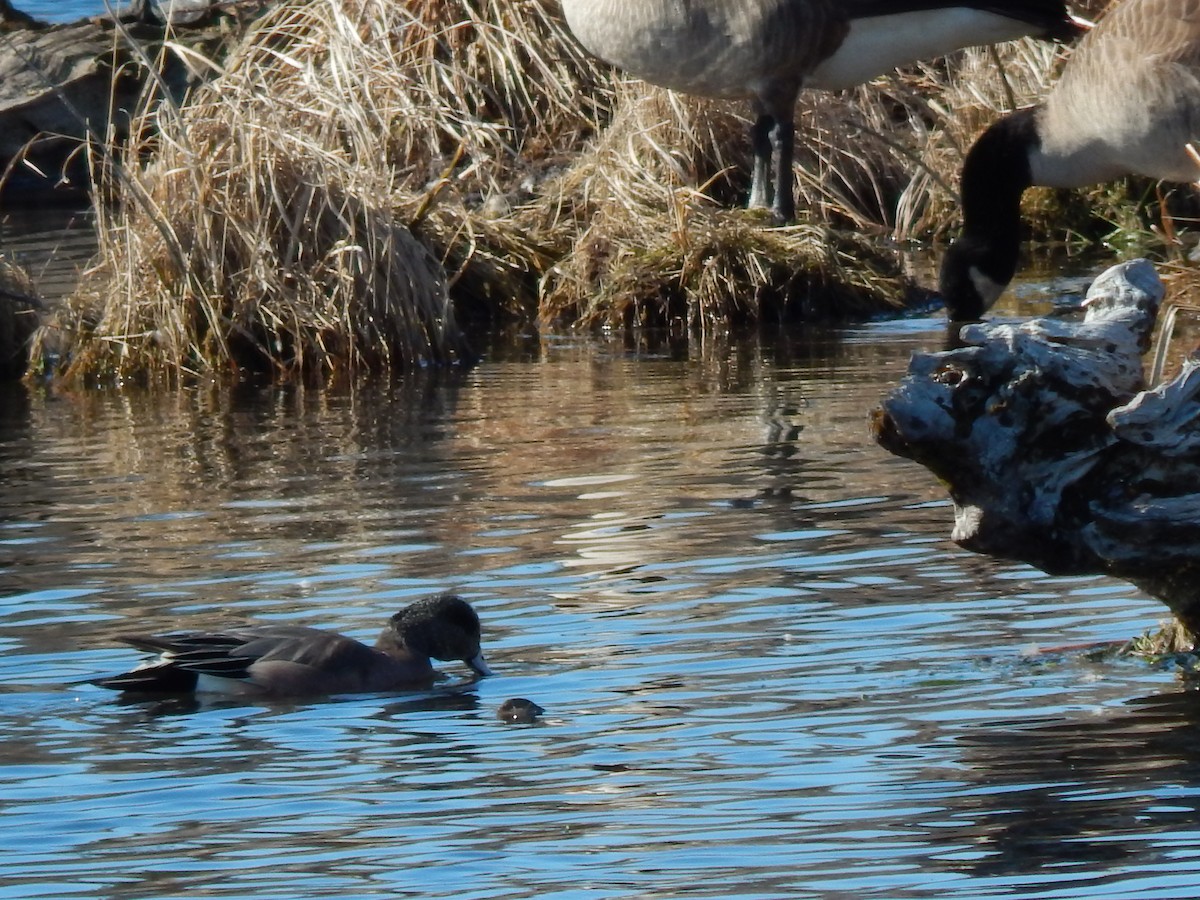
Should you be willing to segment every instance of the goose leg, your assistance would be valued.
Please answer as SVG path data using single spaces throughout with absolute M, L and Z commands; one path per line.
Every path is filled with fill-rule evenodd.
M 793 187 L 794 137 L 795 107 L 802 84 L 798 81 L 781 79 L 769 83 L 754 98 L 755 109 L 758 115 L 752 136 L 755 156 L 754 183 L 752 187 L 751 206 L 755 197 L 766 198 L 777 222 L 784 225 L 795 220 L 795 205 Z M 773 173 L 773 193 L 770 187 L 758 189 L 761 181 L 769 181 Z M 769 171 L 774 156 L 774 172 Z
M 777 117 L 771 136 L 776 164 L 774 202 L 772 208 L 777 220 L 782 223 L 789 223 L 795 220 L 795 207 L 793 183 L 794 139 L 794 124 L 791 114 L 785 119 Z
M 772 207 L 771 170 L 773 147 L 772 133 L 776 123 L 772 116 L 764 112 L 758 115 L 750 130 L 750 134 L 753 157 L 752 182 L 748 204 L 749 208 L 768 208 Z

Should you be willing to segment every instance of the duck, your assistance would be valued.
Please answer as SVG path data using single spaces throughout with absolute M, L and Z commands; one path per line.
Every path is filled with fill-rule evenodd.
M 94 680 L 95 685 L 122 692 L 145 694 L 215 693 L 242 696 L 284 697 L 392 691 L 429 685 L 438 677 L 430 660 L 461 660 L 479 677 L 493 674 L 482 655 L 480 619 L 472 606 L 456 594 L 444 593 L 418 600 L 392 616 L 373 647 L 333 631 L 290 624 L 264 624 L 210 631 L 187 631 L 156 635 L 120 635 L 120 642 L 158 656 L 127 672 Z
M 940 267 L 939 288 L 950 322 L 977 320 L 995 303 L 1015 274 L 1021 241 L 1020 199 L 1028 187 L 1076 188 L 1134 174 L 1177 183 L 1200 180 L 1200 165 L 1189 144 L 1200 137 L 1200 3 L 1195 0 L 1123 0 L 1080 41 L 1044 102 L 1000 117 L 975 140 L 965 157 L 959 179 L 963 225 L 958 238 L 947 248 Z
M 749 207 L 770 209 L 775 220 L 785 223 L 795 220 L 793 181 L 794 109 L 801 89 L 842 90 L 919 59 L 937 57 L 968 46 L 998 43 L 1030 35 L 1053 40 L 1069 40 L 1079 35 L 1086 25 L 1071 15 L 1060 0 L 816 0 L 562 0 L 567 26 L 587 52 L 651 84 L 704 97 L 750 100 L 755 114 L 750 133 L 753 161 Z

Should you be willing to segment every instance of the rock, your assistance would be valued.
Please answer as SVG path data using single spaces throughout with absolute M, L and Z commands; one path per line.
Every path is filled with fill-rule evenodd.
M 1191 633 L 1200 634 L 1200 490 L 1200 364 L 1189 365 L 1171 382 L 1147 392 L 1142 367 L 1164 290 L 1150 263 L 1140 259 L 1108 269 L 1090 288 L 1082 322 L 1049 317 L 1019 324 L 975 324 L 961 329 L 962 348 L 914 355 L 907 375 L 874 413 L 872 425 L 877 441 L 889 451 L 921 463 L 946 484 L 955 507 L 954 541 L 977 552 L 1025 561 L 1053 574 L 1105 573 L 1129 580 L 1164 602 Z
M 497 711 L 497 716 L 501 721 L 512 724 L 534 724 L 545 711 L 542 707 L 532 701 L 525 698 L 510 698 L 500 705 Z

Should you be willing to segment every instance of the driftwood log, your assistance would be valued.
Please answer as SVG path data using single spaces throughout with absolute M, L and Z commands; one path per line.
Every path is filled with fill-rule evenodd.
M 963 327 L 958 349 L 914 355 L 906 376 L 873 414 L 872 427 L 877 441 L 889 451 L 922 464 L 946 484 L 955 508 L 954 540 L 968 550 L 1025 561 L 1051 574 L 1104 573 L 1128 580 L 1166 604 L 1191 635 L 1200 635 L 1200 364 L 1188 362 L 1171 382 L 1147 391 L 1142 366 L 1164 290 L 1151 264 L 1138 260 L 1113 267 L 1098 278 L 1089 291 L 1082 321 L 1042 317 L 1018 325 L 977 323 Z
M 126 134 L 148 83 L 164 87 L 179 99 L 197 77 L 211 74 L 188 66 L 178 54 L 160 52 L 168 38 L 208 54 L 216 53 L 220 44 L 242 29 L 229 27 L 229 22 L 246 22 L 264 8 L 269 0 L 174 0 L 170 3 L 144 1 L 126 7 L 115 17 L 101 16 L 65 25 L 48 25 L 31 20 L 9 5 L 0 8 L 0 164 L 8 200 L 21 193 L 36 193 L 39 203 L 51 189 L 87 189 L 89 168 L 80 150 L 89 138 L 120 141 Z M 147 62 L 158 69 L 153 78 Z

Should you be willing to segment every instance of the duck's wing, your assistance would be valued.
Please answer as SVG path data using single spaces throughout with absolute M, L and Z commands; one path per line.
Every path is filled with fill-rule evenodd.
M 124 635 L 120 640 L 144 652 L 160 654 L 157 658 L 127 673 L 93 682 L 114 690 L 166 693 L 182 693 L 199 689 L 236 692 L 257 691 L 282 695 L 295 695 L 362 690 L 390 672 L 392 664 L 373 649 L 340 634 L 302 626 L 267 625 L 217 632 L 182 632 L 160 635 Z
M 391 689 L 401 682 L 425 680 L 433 673 L 428 660 L 404 651 L 394 654 L 386 654 L 337 633 L 307 630 L 303 633 L 277 634 L 255 640 L 242 647 L 239 653 L 255 654 L 256 658 L 249 668 L 249 681 L 276 695 L 335 694 Z
M 147 662 L 129 672 L 93 681 L 97 685 L 116 690 L 164 693 L 181 693 L 195 690 L 200 676 L 247 682 L 252 680 L 251 667 L 265 654 L 282 652 L 289 643 L 295 643 L 308 634 L 323 635 L 319 630 L 292 626 L 265 626 L 217 632 L 178 632 L 158 635 L 130 634 L 119 636 L 120 641 L 144 652 L 158 654 L 158 658 Z
M 198 681 L 198 674 L 164 663 L 143 665 L 131 671 L 117 675 L 91 680 L 92 684 L 113 690 L 141 693 L 168 694 L 186 694 L 194 691 Z
M 207 675 L 239 682 L 249 679 L 249 668 L 256 660 L 240 650 L 246 646 L 248 634 L 234 632 L 183 632 L 160 635 L 120 635 L 119 640 L 144 652 L 158 654 L 157 658 L 146 662 L 131 671 L 114 676 L 93 680 L 94 684 L 113 690 L 152 693 L 187 693 L 196 690 L 200 676 Z
M 162 635 L 125 635 L 120 638 L 124 643 L 146 652 L 162 654 L 157 664 L 169 665 L 198 673 L 230 678 L 248 678 L 248 668 L 262 652 L 248 650 L 254 642 L 249 632 L 230 631 L 217 633 L 205 632 L 184 632 Z

